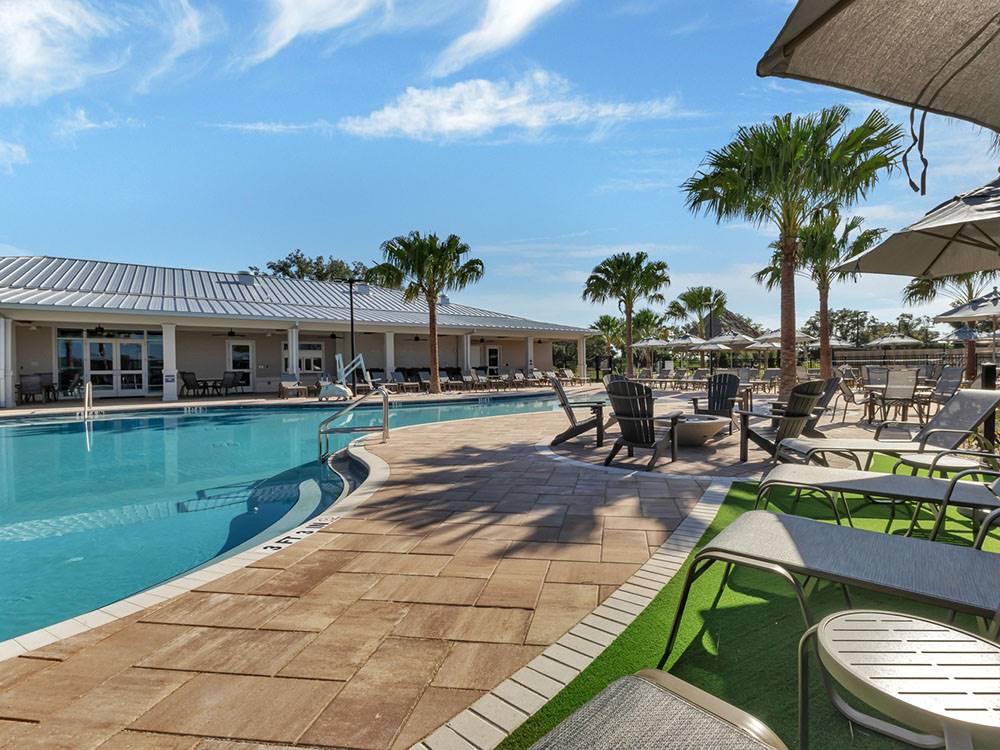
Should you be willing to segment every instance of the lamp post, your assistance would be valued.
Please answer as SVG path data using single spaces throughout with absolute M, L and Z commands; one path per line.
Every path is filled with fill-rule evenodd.
M 347 284 L 349 288 L 350 331 L 351 362 L 356 358 L 355 321 L 354 298 L 355 289 L 355 285 L 359 285 L 359 293 L 363 293 L 368 289 L 364 278 L 350 277 L 345 278 L 338 278 L 336 281 Z M 352 386 L 352 390 L 356 390 L 356 368 L 351 372 Z

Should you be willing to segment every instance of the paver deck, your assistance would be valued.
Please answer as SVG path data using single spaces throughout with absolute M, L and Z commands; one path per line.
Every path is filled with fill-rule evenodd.
M 655 552 L 695 505 L 709 484 L 702 479 L 602 472 L 540 451 L 536 444 L 565 425 L 561 412 L 426 425 L 397 432 L 389 443 L 369 447 L 392 467 L 390 479 L 355 511 L 292 546 L 162 604 L 0 664 L 0 748 L 27 748 L 213 750 L 268 747 L 402 748 L 417 742 L 516 672 L 598 607 Z M 582 461 L 593 458 L 585 448 L 575 448 Z

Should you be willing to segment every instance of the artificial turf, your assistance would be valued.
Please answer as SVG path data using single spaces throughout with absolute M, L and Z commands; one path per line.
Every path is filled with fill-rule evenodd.
M 724 565 L 716 564 L 693 585 L 675 648 L 666 667 L 673 674 L 753 714 L 773 729 L 790 748 L 797 745 L 797 645 L 805 626 L 790 587 L 772 575 L 747 568 L 735 568 L 726 587 L 719 595 Z M 615 679 L 658 664 L 692 557 L 627 629 L 568 685 L 499 745 L 505 750 L 527 747 Z M 847 720 L 833 709 L 812 669 L 810 740 L 814 750 L 872 749 L 909 747 L 859 727 L 852 728 Z M 743 512 L 753 508 L 756 484 L 734 483 L 717 516 L 698 544 L 697 550 Z M 945 619 L 947 612 L 901 599 L 853 589 L 853 608 L 879 608 Z M 819 586 L 809 598 L 816 619 L 847 607 L 840 588 L 827 584 Z M 855 526 L 881 532 L 887 529 L 888 513 L 884 505 L 861 506 L 859 497 L 852 502 Z M 941 541 L 971 545 L 970 521 L 951 510 Z M 820 501 L 803 498 L 794 512 L 832 523 L 832 514 Z M 902 534 L 910 522 L 907 511 L 898 512 L 889 532 Z M 791 510 L 791 496 L 775 494 L 777 509 Z M 974 619 L 959 617 L 958 625 L 975 631 Z M 1000 552 L 1000 543 L 991 537 L 985 548 Z M 932 518 L 925 513 L 922 528 L 929 529 Z M 884 460 L 873 467 L 887 469 L 891 464 Z

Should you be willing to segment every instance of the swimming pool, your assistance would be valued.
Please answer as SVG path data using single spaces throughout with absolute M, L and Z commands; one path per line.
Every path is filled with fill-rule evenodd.
M 288 531 L 328 508 L 341 493 L 342 479 L 317 461 L 316 427 L 334 408 L 324 407 L 275 407 L 209 408 L 194 414 L 178 410 L 118 414 L 93 421 L 89 429 L 78 419 L 0 420 L 0 641 L 98 608 Z M 552 398 L 491 398 L 475 401 L 393 406 L 389 417 L 392 427 L 475 417 L 558 410 Z M 348 425 L 361 427 L 381 422 L 381 408 L 360 407 L 346 417 Z M 334 435 L 339 450 L 358 434 Z

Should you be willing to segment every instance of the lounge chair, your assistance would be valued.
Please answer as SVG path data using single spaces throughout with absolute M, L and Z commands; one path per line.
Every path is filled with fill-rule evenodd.
M 298 376 L 292 373 L 282 373 L 279 385 L 279 396 L 286 399 L 293 395 L 305 396 L 308 392 L 308 388 L 300 383 Z
M 422 390 L 429 392 L 431 383 L 431 376 L 430 371 L 426 370 L 420 370 L 418 373 L 419 384 Z
M 182 387 L 180 396 L 188 395 L 203 396 L 207 394 L 207 389 L 197 378 L 195 372 L 184 371 L 180 371 L 179 374 L 181 378 Z
M 461 381 L 452 379 L 446 370 L 441 369 L 439 372 L 439 381 L 442 389 L 447 390 L 464 389 L 464 383 Z
M 740 387 L 740 381 L 738 375 L 726 373 L 713 375 L 708 382 L 707 399 L 692 398 L 694 414 L 704 414 L 727 417 L 729 421 L 729 435 L 733 430 L 733 410 L 741 400 L 738 394 Z
M 604 411 L 609 403 L 603 400 L 593 399 L 585 401 L 570 401 L 559 378 L 551 377 L 550 381 L 555 392 L 559 403 L 565 412 L 570 423 L 570 427 L 553 438 L 550 445 L 554 446 L 594 429 L 597 431 L 596 441 L 598 446 L 603 445 L 605 427 L 613 422 L 613 416 L 605 425 L 604 418 Z M 591 410 L 591 416 L 584 420 L 578 420 L 574 409 L 587 409 Z
M 745 566 L 776 574 L 793 588 L 807 628 L 815 622 L 805 592 L 796 576 L 835 582 L 843 586 L 847 599 L 849 586 L 904 598 L 987 619 L 991 637 L 995 637 L 1000 627 L 1000 555 L 980 549 L 991 527 L 1000 520 L 1000 511 L 994 511 L 985 518 L 972 548 L 840 526 L 797 516 L 754 510 L 740 515 L 700 550 L 690 565 L 666 647 L 658 666 L 664 667 L 674 644 L 692 584 L 716 562 Z
M 547 384 L 547 376 L 537 369 L 533 369 L 531 372 L 531 379 L 536 380 L 536 385 L 541 386 Z
M 691 750 L 698 748 L 745 750 L 788 750 L 780 738 L 757 718 L 668 673 L 658 670 L 646 669 L 613 682 L 533 745 L 531 750 L 617 750 L 622 747 L 640 750 Z
M 818 419 L 819 415 L 815 413 L 816 405 L 826 386 L 826 382 L 821 380 L 810 380 L 798 384 L 793 387 L 787 402 L 780 407 L 772 408 L 771 415 L 744 410 L 737 410 L 741 420 L 740 451 L 740 462 L 748 461 L 748 445 L 751 441 L 759 447 L 767 451 L 772 461 L 778 460 L 778 448 L 785 440 L 798 437 L 811 420 Z M 750 423 L 750 417 L 769 417 L 768 421 Z
M 827 454 L 841 456 L 853 461 L 859 469 L 868 468 L 875 453 L 892 455 L 957 449 L 967 438 L 975 440 L 981 450 L 989 450 L 991 446 L 976 430 L 1000 405 L 1000 391 L 966 389 L 958 391 L 921 429 L 902 440 L 882 438 L 882 432 L 891 427 L 913 429 L 914 424 L 887 422 L 879 426 L 873 438 L 784 438 L 776 452 L 779 461 L 806 463 L 815 460 L 825 464 Z M 860 456 L 866 456 L 865 465 L 861 461 Z
M 396 370 L 391 373 L 392 380 L 398 391 L 404 392 L 409 391 L 415 391 L 419 392 L 420 388 L 420 384 L 416 382 L 408 381 L 402 372 Z
M 810 465 L 782 464 L 772 468 L 759 484 L 755 506 L 767 509 L 775 488 L 789 488 L 795 490 L 795 504 L 799 502 L 803 492 L 815 492 L 831 506 L 837 523 L 842 523 L 836 502 L 839 497 L 849 523 L 853 525 L 846 494 L 862 495 L 865 499 L 878 498 L 891 502 L 890 524 L 894 517 L 896 505 L 903 502 L 917 502 L 907 534 L 911 535 L 917 526 L 923 503 L 937 508 L 929 539 L 934 540 L 943 528 L 947 507 L 955 506 L 988 513 L 1000 508 L 1000 467 L 994 454 L 956 451 L 963 456 L 975 455 L 989 462 L 988 466 L 980 466 L 955 473 L 950 479 L 894 474 Z M 945 460 L 950 452 L 936 454 L 936 460 Z M 977 513 L 972 513 L 974 529 Z M 993 478 L 993 483 L 985 483 L 986 478 Z M 963 481 L 972 478 L 980 481 Z M 932 471 L 937 469 L 932 461 Z
M 525 374 L 523 370 L 517 370 L 514 374 L 515 379 L 519 385 L 530 387 L 535 387 L 539 385 L 538 380 L 532 375 Z
M 620 425 L 621 433 L 603 464 L 608 466 L 620 450 L 625 446 L 630 457 L 634 455 L 634 448 L 652 449 L 653 454 L 646 466 L 645 471 L 651 470 L 659 459 L 669 450 L 672 461 L 676 460 L 677 448 L 677 424 L 682 412 L 672 411 L 658 417 L 653 415 L 654 401 L 650 387 L 633 381 L 620 380 L 608 383 L 607 390 L 616 419 Z

